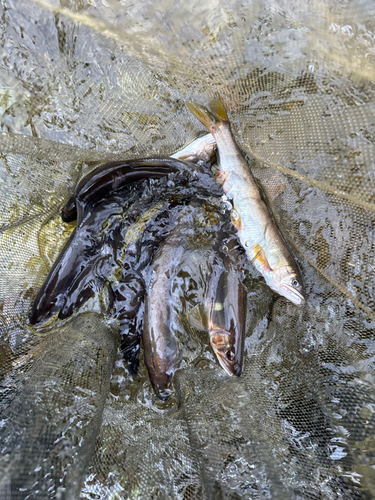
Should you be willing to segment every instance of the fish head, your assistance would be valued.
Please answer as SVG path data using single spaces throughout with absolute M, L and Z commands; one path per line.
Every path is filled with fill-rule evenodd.
M 150 380 L 153 387 L 155 393 L 159 399 L 165 402 L 169 398 L 172 393 L 172 373 L 159 373 L 150 375 Z
M 271 271 L 266 278 L 267 284 L 275 291 L 289 300 L 296 305 L 303 305 L 305 302 L 305 296 L 301 278 L 298 272 L 290 266 L 282 266 Z
M 242 358 L 242 350 L 235 342 L 235 335 L 225 330 L 217 328 L 212 328 L 210 331 L 210 344 L 222 368 L 231 376 L 235 375 L 240 376 L 242 369 L 241 356 Z
M 29 320 L 31 324 L 37 327 L 47 326 L 53 321 L 60 310 L 60 306 L 53 301 L 49 301 L 46 299 L 41 303 L 35 302 L 30 312 L 29 316 Z

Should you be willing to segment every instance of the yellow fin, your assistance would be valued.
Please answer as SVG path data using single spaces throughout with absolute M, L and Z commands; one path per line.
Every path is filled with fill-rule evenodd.
M 225 109 L 220 99 L 213 99 L 209 104 L 209 108 L 212 113 L 212 114 L 215 119 L 216 123 L 222 122 L 224 121 L 228 122 L 228 117 Z
M 260 245 L 255 245 L 254 250 L 255 255 L 251 262 L 253 262 L 256 260 L 258 261 L 264 271 L 269 271 L 271 273 L 272 269 L 269 264 L 264 251 Z
M 235 210 L 233 210 L 230 215 L 232 224 L 236 227 L 237 230 L 242 230 L 242 223 L 241 218 L 237 211 Z M 255 256 L 254 259 L 256 258 Z
M 210 132 L 212 127 L 215 123 L 215 119 L 210 112 L 210 111 L 203 106 L 189 102 L 186 103 L 189 109 L 192 113 L 202 124 L 206 126 Z

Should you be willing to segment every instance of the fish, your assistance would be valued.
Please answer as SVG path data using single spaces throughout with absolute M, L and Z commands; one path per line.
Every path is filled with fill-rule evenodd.
M 121 280 L 113 290 L 113 317 L 118 320 L 118 327 L 121 340 L 121 349 L 130 374 L 135 375 L 138 373 L 140 344 L 140 339 L 143 325 L 144 299 L 146 288 L 144 280 L 140 273 L 136 271 L 123 269 Z
M 242 371 L 244 355 L 244 345 L 247 309 L 247 293 L 243 281 L 243 272 L 241 250 L 236 235 L 232 235 L 228 232 L 220 232 L 217 241 L 213 248 L 208 267 L 208 275 L 206 288 L 202 304 L 197 305 L 187 313 L 188 320 L 192 326 L 200 330 L 208 332 L 211 347 L 220 365 L 229 376 L 239 376 Z M 226 247 L 224 251 L 218 247 Z
M 115 266 L 115 254 L 117 245 L 121 245 L 121 237 L 117 233 L 121 227 L 115 224 L 114 232 L 109 230 L 107 221 L 110 217 L 122 213 L 123 209 L 115 195 L 103 201 L 99 210 L 87 210 L 80 225 L 75 229 L 47 275 L 43 284 L 36 294 L 29 316 L 30 323 L 39 327 L 45 325 L 52 319 L 64 308 L 63 317 L 68 317 L 72 309 L 66 303 L 67 293 L 70 288 L 72 294 L 83 278 L 83 286 L 77 292 L 75 307 L 81 305 L 82 301 L 88 299 L 93 293 L 89 285 L 85 287 L 85 283 L 95 276 L 95 266 L 90 270 L 90 262 L 96 259 L 98 254 L 104 255 L 104 248 L 110 262 Z M 127 225 L 131 224 L 132 220 L 128 220 Z M 133 201 L 136 195 L 134 193 Z
M 87 205 L 93 205 L 103 199 L 133 183 L 146 179 L 158 179 L 176 174 L 178 178 L 179 183 L 191 181 L 194 177 L 198 177 L 199 184 L 204 188 L 206 184 L 210 185 L 210 174 L 200 165 L 190 162 L 169 157 L 163 158 L 154 158 L 136 159 L 112 162 L 101 165 L 82 178 L 75 188 L 74 193 L 62 209 L 61 217 L 64 222 L 72 222 L 77 219 L 77 225 L 82 218 L 82 212 Z
M 172 155 L 171 154 L 171 158 L 180 159 L 186 161 L 191 161 L 195 162 L 200 160 L 203 161 L 208 162 L 212 161 L 215 155 L 216 147 L 216 142 L 212 134 L 206 134 L 203 136 L 198 138 L 186 146 L 186 147 Z
M 184 148 L 169 157 L 134 159 L 119 161 L 109 162 L 98 167 L 88 174 L 78 183 L 72 196 L 63 208 L 61 216 L 64 222 L 73 222 L 77 217 L 77 200 L 84 202 L 94 202 L 116 190 L 120 189 L 125 186 L 144 179 L 158 179 L 169 175 L 173 173 L 184 172 L 190 174 L 189 169 L 186 168 L 186 164 L 178 163 L 172 160 L 180 160 L 194 162 L 201 160 L 208 162 L 214 157 L 216 146 L 216 142 L 211 134 L 207 134 L 202 137 L 198 138 Z
M 65 296 L 64 301 L 58 314 L 58 318 L 62 320 L 67 318 L 71 315 L 88 300 L 100 292 L 105 285 L 107 277 L 116 265 L 111 255 L 103 256 L 100 255 L 89 262 L 89 263 L 80 274 L 78 274 Z
M 122 279 L 119 284 L 120 288 L 116 289 L 114 295 L 114 317 L 119 320 L 119 331 L 121 339 L 121 347 L 131 375 L 138 372 L 140 341 L 144 328 L 144 318 L 148 313 L 144 317 L 146 287 L 143 276 L 149 274 L 149 269 L 159 262 L 163 241 L 167 240 L 170 244 L 174 237 L 178 246 L 178 231 L 176 227 L 176 221 L 182 209 L 182 215 L 187 209 L 179 201 L 163 205 L 162 209 L 152 218 L 152 224 L 148 223 L 140 239 L 133 241 L 134 234 L 132 234 L 132 246 L 136 242 L 138 258 L 136 262 L 132 262 L 127 258 L 122 265 Z M 159 383 L 161 399 L 169 394 L 170 380 Z M 175 252 L 177 256 L 180 250 L 169 249 L 171 255 Z M 163 294 L 167 297 L 169 292 L 163 289 Z M 155 375 L 155 380 L 160 378 L 154 369 Z M 195 204 L 195 200 L 191 200 L 190 204 Z M 159 250 L 159 259 L 155 256 Z M 169 234 L 173 231 L 175 236 Z M 170 308 L 169 302 L 166 307 Z M 158 394 L 158 387 L 155 392 Z
M 85 199 L 74 198 L 74 207 L 76 211 L 74 218 L 78 217 L 76 226 L 70 238 L 49 272 L 43 284 L 37 292 L 29 316 L 29 320 L 32 325 L 43 326 L 56 316 L 63 306 L 65 311 L 60 314 L 65 318 L 79 305 L 83 304 L 79 300 L 87 300 L 101 285 L 95 278 L 91 285 L 79 284 L 79 275 L 87 282 L 90 278 L 90 272 L 86 269 L 98 252 L 102 252 L 104 244 L 111 251 L 110 247 L 118 245 L 122 246 L 124 235 L 110 234 L 107 221 L 110 217 L 115 218 L 123 214 L 125 206 L 141 201 L 139 192 L 134 185 L 125 185 L 125 190 L 120 190 L 115 186 L 107 191 L 101 191 L 100 180 L 104 175 L 104 180 L 117 175 L 116 170 L 124 168 L 127 173 L 127 162 L 121 164 L 116 163 L 112 172 L 113 164 L 107 164 L 99 168 L 99 172 L 95 178 L 95 183 L 90 176 L 87 183 L 93 182 L 93 199 L 90 195 Z M 213 176 L 203 167 L 174 159 L 167 158 L 167 164 L 163 167 L 166 178 L 173 171 L 177 172 L 175 180 L 170 186 L 165 186 L 160 194 L 161 198 L 172 199 L 171 203 L 178 203 L 187 198 L 205 199 L 210 195 L 219 196 L 220 192 L 214 192 L 217 185 Z M 81 288 L 82 294 L 76 297 L 77 301 L 72 300 L 73 308 L 64 305 L 67 295 L 74 293 L 75 287 Z M 189 170 L 190 181 L 186 184 L 184 174 Z M 133 221 L 126 217 L 125 227 L 131 225 Z M 83 191 L 87 188 L 90 193 L 90 187 L 83 182 Z M 126 182 L 130 182 L 130 178 L 125 178 Z
M 185 241 L 184 231 L 190 222 L 190 215 L 193 209 L 192 205 L 186 205 L 180 211 L 175 223 L 168 236 L 158 249 L 152 263 L 152 278 L 148 287 L 145 302 L 144 325 L 142 336 L 145 363 L 153 389 L 159 399 L 166 401 L 171 394 L 172 378 L 175 366 L 180 358 L 180 354 L 177 341 L 173 333 L 172 294 L 172 287 L 175 269 L 181 260 L 185 251 L 184 239 Z
M 227 374 L 231 376 L 238 376 L 242 373 L 247 305 L 247 294 L 243 282 L 243 271 L 234 247 L 228 255 L 220 252 L 215 254 L 210 265 L 210 274 L 206 294 L 206 304 L 208 319 L 208 328 L 210 343 L 214 353 L 220 364 Z
M 175 211 L 179 209 L 179 205 L 174 203 L 168 203 L 163 205 L 158 213 L 151 219 L 137 240 L 132 234 L 132 241 L 126 245 L 126 256 L 122 263 L 122 276 L 120 282 L 113 290 L 113 311 L 112 316 L 118 320 L 118 328 L 121 340 L 121 349 L 130 374 L 134 375 L 138 374 L 140 345 L 144 322 L 144 305 L 146 290 L 146 286 L 143 276 L 150 266 L 161 241 L 167 237 L 170 227 L 170 218 L 174 219 Z M 129 230 L 124 237 L 127 237 Z
M 245 250 L 249 260 L 263 276 L 268 286 L 279 295 L 283 296 L 296 305 L 303 305 L 306 300 L 301 276 L 298 267 L 263 200 L 258 187 L 241 152 L 232 135 L 229 120 L 223 105 L 219 99 L 215 99 L 209 103 L 209 109 L 197 104 L 187 102 L 187 106 L 193 114 L 212 134 L 217 144 L 217 158 L 219 169 L 216 180 L 221 183 L 227 198 L 232 200 L 233 207 L 232 216 L 232 222 L 236 227 L 241 244 Z

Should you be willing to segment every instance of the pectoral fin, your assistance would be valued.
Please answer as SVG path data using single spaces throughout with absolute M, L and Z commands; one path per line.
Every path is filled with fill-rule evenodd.
M 236 227 L 237 230 L 242 230 L 242 223 L 241 218 L 237 211 L 234 209 L 231 213 L 231 220 L 232 224 Z
M 223 171 L 217 170 L 215 172 L 215 178 L 216 182 L 222 185 L 224 184 L 227 178 L 226 174 Z
M 269 264 L 264 251 L 260 245 L 255 245 L 254 250 L 255 255 L 251 261 L 253 264 L 256 260 L 261 267 L 263 271 L 272 272 L 272 269 Z
M 208 323 L 207 312 L 202 304 L 199 304 L 194 307 L 190 310 L 188 311 L 187 316 L 188 321 L 191 326 L 196 329 L 206 331 L 208 328 Z

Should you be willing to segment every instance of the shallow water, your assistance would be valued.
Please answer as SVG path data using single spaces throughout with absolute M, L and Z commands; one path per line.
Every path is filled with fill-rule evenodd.
M 3 498 L 46 498 L 98 498 L 222 498 L 365 499 L 375 497 L 373 465 L 374 395 L 374 129 L 374 5 L 370 2 L 261 2 L 249 5 L 236 1 L 199 3 L 104 0 L 57 1 L 5 0 L 1 1 L 0 96 L 1 130 L 0 187 L 1 197 L 0 296 L 1 456 L 1 484 Z M 99 299 L 86 303 L 87 312 L 38 333 L 27 322 L 32 299 L 74 227 L 61 222 L 59 214 L 80 176 L 101 162 L 142 155 L 171 154 L 197 136 L 203 130 L 185 107 L 186 99 L 204 104 L 218 92 L 227 107 L 236 140 L 243 149 L 286 240 L 301 268 L 309 300 L 302 310 L 273 295 L 253 269 L 247 265 L 248 319 L 244 373 L 238 380 L 224 376 L 204 336 L 181 318 L 175 329 L 184 354 L 174 377 L 174 393 L 166 405 L 158 401 L 153 393 L 142 360 L 139 377 L 130 377 L 122 360 L 111 317 L 107 316 Z M 193 306 L 204 284 L 206 226 L 197 222 L 198 245 L 188 249 L 175 294 Z

